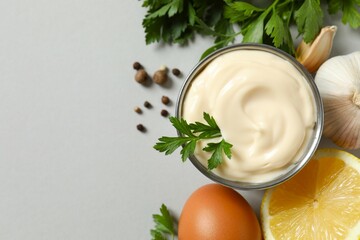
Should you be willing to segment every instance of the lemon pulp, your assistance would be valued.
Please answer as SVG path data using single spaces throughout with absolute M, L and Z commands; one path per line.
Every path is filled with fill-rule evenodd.
M 261 209 L 261 215 L 265 239 L 360 239 L 360 160 L 346 152 L 334 149 L 323 149 L 317 151 L 314 157 L 296 176 L 284 183 L 274 188 L 267 191 L 264 196 Z

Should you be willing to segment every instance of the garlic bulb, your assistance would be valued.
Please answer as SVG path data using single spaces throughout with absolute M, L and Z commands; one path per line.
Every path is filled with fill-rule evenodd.
M 356 149 L 360 148 L 360 51 L 346 55 L 334 57 L 326 61 L 319 69 L 315 77 L 315 82 L 319 90 L 323 100 L 324 108 L 324 126 L 323 135 L 331 139 L 336 144 L 341 147 L 349 149 Z

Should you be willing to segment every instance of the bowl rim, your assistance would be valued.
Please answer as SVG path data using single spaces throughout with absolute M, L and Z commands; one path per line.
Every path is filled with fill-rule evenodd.
M 260 190 L 270 188 L 287 181 L 297 173 L 308 163 L 315 152 L 320 142 L 322 134 L 324 122 L 324 110 L 322 100 L 318 89 L 311 74 L 307 71 L 305 67 L 301 64 L 291 55 L 277 48 L 265 44 L 251 43 L 240 43 L 224 47 L 215 51 L 207 56 L 196 64 L 187 76 L 180 89 L 175 106 L 175 116 L 180 119 L 182 115 L 182 108 L 186 93 L 192 82 L 196 77 L 211 61 L 217 57 L 232 51 L 241 50 L 259 50 L 274 54 L 281 58 L 290 62 L 303 76 L 308 84 L 314 99 L 316 114 L 316 120 L 312 137 L 300 158 L 288 167 L 289 171 L 275 178 L 265 182 L 256 183 L 248 182 L 236 181 L 223 178 L 211 171 L 192 155 L 189 158 L 193 165 L 204 175 L 215 182 L 239 190 Z M 178 136 L 181 136 L 181 132 L 177 131 Z

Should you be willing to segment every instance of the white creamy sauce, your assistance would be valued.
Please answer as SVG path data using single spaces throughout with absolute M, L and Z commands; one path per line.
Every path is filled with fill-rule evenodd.
M 202 72 L 196 76 L 186 94 L 182 111 L 183 118 L 190 122 L 203 121 L 203 112 L 209 113 L 216 121 L 225 140 L 233 145 L 232 150 L 232 159 L 227 159 L 225 155 L 222 164 L 212 171 L 225 179 L 258 183 L 267 181 L 284 173 L 288 166 L 295 162 L 306 146 L 312 134 L 316 116 L 314 100 L 311 91 L 304 78 L 291 63 L 273 54 L 256 50 L 239 50 L 223 54 L 210 62 Z M 201 150 L 207 143 L 203 141 L 196 146 L 195 157 L 205 166 L 211 154 Z

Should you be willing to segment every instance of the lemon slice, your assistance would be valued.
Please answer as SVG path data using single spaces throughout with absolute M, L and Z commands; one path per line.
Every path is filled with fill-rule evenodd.
M 322 240 L 331 239 L 360 239 L 360 159 L 346 152 L 335 149 L 321 149 L 316 152 L 312 160 L 297 174 L 292 178 L 286 182 L 265 192 L 262 202 L 261 209 L 261 220 L 265 239 L 300 239 L 305 240 L 309 239 L 314 240 L 318 239 Z

